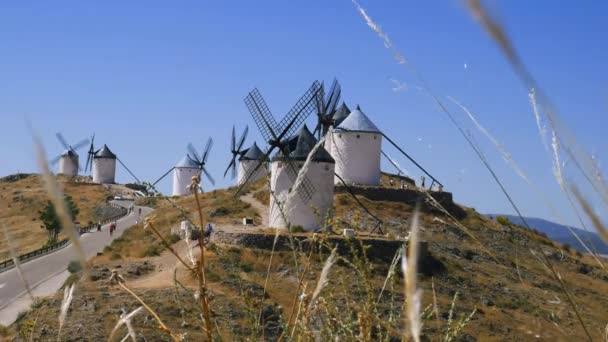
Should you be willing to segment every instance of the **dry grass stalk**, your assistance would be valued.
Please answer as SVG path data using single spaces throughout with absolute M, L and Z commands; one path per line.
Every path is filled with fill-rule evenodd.
M 129 313 L 125 313 L 121 314 L 120 318 L 117 322 L 110 335 L 108 339 L 109 342 L 112 341 L 113 337 L 118 330 L 122 325 L 126 325 L 128 330 L 127 334 L 123 340 L 129 337 L 131 337 L 133 341 L 136 341 L 136 335 L 131 325 L 131 319 L 145 307 L 141 306 Z
M 564 149 L 570 157 L 575 166 L 579 169 L 586 179 L 608 206 L 608 186 L 602 177 L 596 162 L 592 156 L 580 145 L 574 135 L 570 130 L 567 125 L 563 124 L 554 106 L 549 98 L 542 90 L 517 53 L 511 41 L 502 26 L 486 9 L 482 4 L 480 0 L 467 0 L 467 4 L 471 14 L 489 34 L 494 42 L 495 41 L 513 68 L 516 74 L 524 85 L 529 89 L 534 89 L 535 98 L 546 116 L 553 130 L 559 135 L 559 139 L 564 145 Z
M 62 328 L 65 322 L 70 304 L 73 298 L 73 292 L 76 284 L 72 284 L 64 289 L 64 294 L 60 309 L 60 314 L 58 318 L 59 322 L 58 332 L 57 336 L 57 340 L 60 341 L 60 337 Z
M 50 199 L 54 207 L 62 227 L 66 230 L 68 230 L 68 235 L 76 252 L 85 274 L 87 273 L 88 269 L 85 255 L 81 245 L 78 233 L 73 224 L 71 219 L 62 193 L 58 186 L 54 177 L 50 172 L 46 159 L 46 155 L 43 146 L 37 137 L 34 137 L 34 141 L 37 153 L 37 160 L 42 173 L 43 184 Z
M 421 290 L 417 288 L 417 274 L 418 252 L 419 215 L 419 208 L 417 207 L 413 215 L 411 227 L 410 237 L 408 242 L 407 255 L 404 249 L 401 261 L 402 269 L 404 276 L 404 295 L 406 299 L 406 311 L 405 316 L 407 319 L 406 324 L 409 328 L 410 335 L 415 342 L 419 342 L 422 325 L 420 319 L 421 297 Z
M 402 254 L 403 246 L 401 246 L 397 251 L 391 262 L 391 263 L 382 287 L 377 299 L 376 304 L 380 302 L 382 295 L 389 281 L 395 273 L 396 265 L 398 264 Z
M 160 317 L 151 307 L 146 304 L 144 300 L 140 297 L 127 286 L 124 278 L 120 275 L 116 269 L 113 269 L 110 279 L 110 283 L 116 283 L 138 301 L 155 319 L 159 324 L 159 329 L 165 333 L 166 333 L 176 342 L 180 341 L 180 337 L 172 332 L 163 322 Z
M 439 317 L 439 307 L 438 307 L 436 294 L 434 281 L 434 277 L 431 278 L 431 283 L 433 302 L 433 312 L 438 326 L 440 324 Z
M 5 239 L 9 248 L 9 252 L 18 274 L 24 286 L 29 297 L 32 302 L 34 301 L 34 297 L 31 290 L 29 284 L 26 279 L 20 264 L 19 258 L 7 228 L 4 224 L 2 224 L 4 233 Z
M 591 220 L 594 226 L 601 237 L 608 244 L 608 231 L 605 226 L 597 215 L 591 207 L 591 206 L 585 199 L 579 191 L 575 185 L 572 185 L 571 189 L 575 197 L 578 201 L 584 211 Z
M 195 197 L 200 224 L 199 244 L 200 252 L 200 261 L 198 267 L 199 288 L 200 294 L 200 303 L 204 319 L 204 328 L 208 342 L 212 341 L 212 334 L 213 328 L 210 316 L 208 303 L 207 288 L 205 270 L 205 257 L 204 244 L 202 240 L 204 235 L 204 223 L 203 212 L 200 201 L 198 192 L 200 181 L 200 176 L 193 176 L 190 188 Z
M 312 309 L 315 307 L 318 298 L 321 292 L 328 282 L 329 273 L 336 260 L 337 248 L 336 246 L 332 251 L 330 255 L 327 259 L 323 267 L 310 301 L 307 310 L 307 314 L 310 314 Z
M 144 221 L 144 229 L 148 229 L 148 228 L 154 232 L 154 233 L 159 239 L 162 242 L 166 249 L 170 251 L 186 268 L 196 274 L 196 270 L 185 262 L 173 248 L 171 245 L 154 226 L 151 221 L 147 218 Z

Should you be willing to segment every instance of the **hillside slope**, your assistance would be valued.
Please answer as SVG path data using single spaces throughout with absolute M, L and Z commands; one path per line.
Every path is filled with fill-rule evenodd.
M 31 174 L 20 174 L 0 178 L 0 225 L 6 225 L 15 246 L 20 254 L 42 247 L 46 242 L 48 236 L 39 219 L 39 212 L 48 201 L 48 197 L 44 189 L 39 175 Z M 97 184 L 78 182 L 74 182 L 63 176 L 57 176 L 57 180 L 63 192 L 71 196 L 80 211 L 76 220 L 83 225 L 100 218 L 108 210 L 105 205 L 107 197 L 112 195 L 112 191 L 107 187 Z M 0 261 L 9 258 L 8 247 L 3 232 L 0 241 Z M 63 233 L 60 238 L 66 237 Z
M 547 270 L 542 252 L 564 280 L 592 337 L 599 339 L 608 320 L 608 273 L 587 256 L 565 250 L 541 235 L 514 225 L 501 225 L 467 208 L 467 218 L 457 223 L 445 216 L 424 212 L 421 216 L 421 239 L 427 242 L 431 258 L 421 261 L 418 279 L 422 290 L 423 332 L 427 340 L 443 340 L 446 333 L 456 335 L 453 340 L 476 341 L 547 340 L 570 341 L 585 340 L 585 334 L 558 282 Z M 285 340 L 399 340 L 406 330 L 401 307 L 404 303 L 403 280 L 398 267 L 396 275 L 385 281 L 390 268 L 387 262 L 367 259 L 355 249 L 348 255 L 341 255 L 327 274 L 327 282 L 318 282 L 331 246 L 310 252 L 297 249 L 275 252 L 229 245 L 213 244 L 206 253 L 206 266 L 212 316 L 216 326 L 214 333 L 224 340 L 277 340 L 293 313 L 296 323 Z M 106 340 L 122 310 L 130 311 L 141 305 L 120 287 L 109 284 L 110 270 L 114 268 L 126 278 L 126 284 L 157 312 L 167 326 L 176 333 L 187 334 L 186 340 L 198 341 L 202 339 L 199 305 L 195 301 L 196 280 L 162 245 L 150 230 L 139 226 L 131 229 L 93 260 L 91 273 L 78 281 L 70 312 L 63 330 L 64 336 L 94 340 Z M 209 192 L 201 196 L 205 217 L 214 222 L 217 230 L 233 229 L 244 216 L 258 216 L 250 204 L 232 197 L 233 189 Z M 25 315 L 11 327 L 12 335 L 43 340 L 56 338 L 57 320 L 62 293 L 36 304 L 33 311 Z M 187 245 L 172 238 L 169 231 L 186 215 L 197 223 L 196 205 L 193 196 L 166 201 L 159 198 L 150 221 L 170 242 L 183 259 L 189 260 Z M 358 197 L 370 210 L 384 221 L 383 229 L 388 238 L 407 235 L 414 207 L 400 203 L 373 201 Z M 362 231 L 374 225 L 374 220 L 358 208 L 351 197 L 341 194 L 336 196 L 334 230 L 339 233 L 345 226 L 353 226 Z M 149 313 L 136 315 L 132 323 L 137 334 L 149 340 L 168 340 Z M 275 232 L 251 226 L 248 233 L 273 238 Z M 308 302 L 319 283 L 323 284 L 316 304 L 309 307 Z M 323 244 L 324 234 L 307 237 Z M 264 189 L 260 186 L 252 191 L 254 199 Z M 305 295 L 297 293 L 299 278 Z M 122 327 L 119 339 L 127 332 Z
M 565 225 L 560 224 L 540 218 L 529 217 L 525 217 L 525 219 L 532 228 L 546 234 L 551 239 L 558 242 L 572 247 L 581 252 L 586 252 L 585 248 L 582 245 L 572 234 Z M 601 254 L 608 254 L 608 244 L 605 243 L 597 233 L 574 227 L 570 227 L 591 250 Z M 503 215 L 497 214 L 500 216 L 505 216 L 512 222 L 523 227 L 524 224 L 520 217 L 513 215 Z M 496 217 L 497 215 L 495 214 L 491 214 L 487 216 Z

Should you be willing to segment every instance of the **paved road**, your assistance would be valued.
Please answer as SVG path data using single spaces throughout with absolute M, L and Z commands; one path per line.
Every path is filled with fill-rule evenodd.
M 66 268 L 70 261 L 78 259 L 72 243 L 67 247 L 45 256 L 32 260 L 21 265 L 23 272 L 28 283 L 34 290 L 34 295 L 46 295 L 54 293 L 62 284 L 68 274 Z M 23 283 L 18 274 L 16 268 L 0 273 L 0 324 L 9 325 L 15 320 L 18 313 L 29 307 L 30 301 L 26 293 Z M 87 260 L 94 256 L 113 240 L 121 235 L 128 228 L 135 224 L 138 217 L 138 207 L 135 207 L 132 213 L 117 221 L 117 229 L 111 238 L 109 231 L 109 224 L 103 226 L 101 232 L 96 231 L 82 235 L 80 239 Z M 119 205 L 127 207 L 133 202 L 125 201 L 113 201 Z M 153 210 L 142 206 L 142 218 Z

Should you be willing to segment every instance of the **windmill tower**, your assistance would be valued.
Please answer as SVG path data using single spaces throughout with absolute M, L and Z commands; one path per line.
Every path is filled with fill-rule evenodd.
M 289 163 L 295 163 L 299 172 L 317 141 L 305 124 L 297 134 L 297 141 L 295 149 L 289 151 L 287 156 L 283 150 L 279 152 L 271 159 L 271 172 L 270 191 L 274 194 L 270 199 L 270 207 L 269 226 L 277 228 L 287 228 L 289 223 L 300 226 L 307 231 L 313 231 L 321 227 L 326 215 L 333 205 L 333 198 L 335 161 L 327 151 L 321 145 L 313 154 L 303 176 L 309 180 L 313 189 L 317 189 L 321 191 L 313 191 L 309 199 L 299 196 L 288 196 L 295 183 L 289 171 Z M 290 197 L 289 202 L 284 206 L 284 202 Z
M 343 102 L 334 113 L 332 117 L 333 122 L 332 123 L 326 134 L 325 145 L 324 145 L 327 151 L 332 151 L 332 145 L 333 141 L 332 136 L 332 129 L 340 125 L 348 116 L 351 112 L 347 105 Z
M 198 164 L 188 154 L 180 160 L 173 168 L 173 187 L 172 196 L 183 196 L 190 195 L 191 193 L 188 187 L 191 184 L 193 176 L 197 176 L 201 173 Z
M 89 143 L 88 139 L 83 140 L 74 145 L 69 145 L 61 133 L 56 133 L 57 138 L 61 144 L 65 149 L 63 153 L 52 160 L 51 163 L 53 166 L 59 162 L 59 168 L 58 173 L 63 174 L 67 176 L 73 177 L 78 175 L 79 165 L 79 157 L 76 151 Z
M 92 167 L 93 179 L 93 183 L 106 184 L 111 184 L 115 183 L 116 160 L 117 158 L 115 154 L 104 144 L 102 148 L 95 152 L 93 156 Z
M 380 165 L 381 153 L 382 133 L 375 125 L 361 110 L 358 105 L 357 108 L 346 117 L 338 126 L 333 129 L 331 138 L 332 142 L 331 153 L 336 162 L 335 170 L 343 179 L 345 183 L 349 184 L 372 185 L 379 185 L 380 181 Z M 337 184 L 342 183 L 336 176 L 335 183 Z
M 315 230 L 322 226 L 326 211 L 330 208 L 333 201 L 333 179 L 334 163 L 329 154 L 320 146 L 311 162 L 302 170 L 307 157 L 317 141 L 307 127 L 302 128 L 298 134 L 293 135 L 310 114 L 319 110 L 319 103 L 323 102 L 322 85 L 316 80 L 312 85 L 280 122 L 276 122 L 264 100 L 257 89 L 252 90 L 244 100 L 263 137 L 267 141 L 269 146 L 265 153 L 249 168 L 238 188 L 235 195 L 239 194 L 247 185 L 269 158 L 273 151 L 279 150 L 272 161 L 271 169 L 270 194 L 270 226 L 281 228 L 286 228 L 290 226 L 300 226 L 308 230 Z M 322 191 L 315 191 L 317 186 L 322 187 Z
M 255 142 L 254 142 L 252 146 L 246 150 L 246 152 L 239 158 L 238 177 L 238 184 L 244 182 L 248 173 L 253 172 L 252 168 L 256 167 L 257 164 L 261 162 L 266 164 L 263 159 L 264 153 L 259 148 Z M 266 167 L 262 167 L 255 171 L 255 172 L 251 177 L 250 181 L 253 182 L 265 176 Z

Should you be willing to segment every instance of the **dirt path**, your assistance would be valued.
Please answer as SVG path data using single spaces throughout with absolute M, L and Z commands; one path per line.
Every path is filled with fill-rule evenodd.
M 262 223 L 262 227 L 268 227 L 269 221 L 269 214 L 268 207 L 263 204 L 253 197 L 253 193 L 251 193 L 239 198 L 243 201 L 250 204 L 258 213 L 260 216 Z

